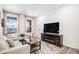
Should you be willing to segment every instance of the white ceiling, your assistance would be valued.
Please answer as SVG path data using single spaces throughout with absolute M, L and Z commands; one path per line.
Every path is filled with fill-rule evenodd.
M 2 6 L 3 10 L 10 11 L 8 12 L 13 12 L 25 14 L 36 16 L 39 16 L 45 13 L 50 11 L 51 10 L 64 6 L 61 4 L 3 4 Z

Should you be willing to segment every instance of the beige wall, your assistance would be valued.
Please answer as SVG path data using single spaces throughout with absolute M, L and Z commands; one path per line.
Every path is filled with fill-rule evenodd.
M 19 28 L 19 33 L 25 33 L 25 27 L 26 17 L 23 15 L 19 15 L 19 26 L 18 24 Z
M 26 23 L 28 18 L 32 20 L 32 32 L 29 34 L 32 35 L 32 34 L 35 35 L 35 30 L 36 26 L 35 28 L 36 24 L 35 25 L 36 21 L 36 18 L 34 18 L 21 14 L 16 14 L 9 12 L 4 12 L 4 18 L 7 22 L 7 16 L 17 17 L 17 31 L 18 29 L 17 33 L 13 34 L 10 34 L 15 36 L 20 34 L 23 33 L 27 33 L 27 29 L 26 31 L 27 26 Z M 6 29 L 8 27 L 6 26 L 5 27 L 4 29 Z M 8 30 L 5 30 L 5 35 L 6 33 L 6 31 Z M 5 22 L 5 26 L 7 24 Z
M 32 23 L 32 35 L 33 37 L 37 37 L 36 32 L 36 30 L 37 26 L 36 28 L 37 23 L 36 25 L 37 19 L 38 18 L 33 18 Z
M 66 46 L 74 48 L 79 50 L 79 5 L 64 5 L 64 6 L 54 10 L 50 11 L 49 11 L 45 14 L 43 15 L 45 16 L 40 16 L 38 19 L 37 24 L 37 28 L 36 26 L 37 30 L 37 36 L 41 38 L 41 33 L 43 32 L 43 28 L 45 23 L 57 22 L 61 22 L 60 23 L 59 27 L 60 26 L 59 30 L 60 29 L 59 33 L 60 31 L 60 34 L 63 34 L 63 44 Z

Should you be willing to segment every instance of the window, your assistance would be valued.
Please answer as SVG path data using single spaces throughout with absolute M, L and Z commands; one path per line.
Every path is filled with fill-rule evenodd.
M 27 32 L 31 32 L 32 28 L 31 20 L 29 19 L 27 19 L 27 23 L 26 24 L 27 28 Z
M 17 31 L 17 18 L 13 17 L 7 17 L 7 34 L 10 34 L 18 32 Z

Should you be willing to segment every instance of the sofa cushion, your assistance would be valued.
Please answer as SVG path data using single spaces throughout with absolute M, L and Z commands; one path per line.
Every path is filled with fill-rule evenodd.
M 8 39 L 7 41 L 10 47 L 14 47 L 14 43 L 12 39 Z
M 2 51 L 10 48 L 9 47 L 9 46 L 6 40 L 8 38 L 4 36 L 0 36 L 0 51 Z
M 9 49 L 6 45 L 1 42 L 0 43 L 0 52 L 5 50 Z
M 20 41 L 19 43 L 19 40 L 12 40 L 11 39 L 7 40 L 7 41 L 10 47 L 22 46 L 20 45 L 22 45 Z
M 19 40 L 15 40 L 14 42 L 14 46 L 17 47 L 18 46 L 22 46 L 22 44 Z

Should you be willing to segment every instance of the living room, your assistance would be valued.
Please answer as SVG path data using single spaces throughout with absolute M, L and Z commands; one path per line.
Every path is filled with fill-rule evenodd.
M 0 24 L 1 22 L 0 29 L 1 27 L 0 32 L 0 37 L 1 35 L 0 40 L 1 38 L 0 43 L 1 41 L 0 45 L 0 49 L 1 47 L 0 52 L 2 54 L 79 54 L 79 39 L 78 41 L 79 35 L 78 37 L 79 33 L 78 23 L 79 21 L 78 18 L 79 20 L 78 14 L 79 16 L 79 5 L 75 5 L 71 4 L 72 5 L 64 4 L 1 4 L 0 7 L 0 19 L 1 17 Z M 64 42 L 62 42 L 62 46 L 60 47 L 56 45 L 57 44 L 59 45 L 61 42 L 56 43 L 56 44 L 51 44 L 47 42 L 43 41 L 42 40 L 42 36 L 41 36 L 42 34 L 40 33 L 44 33 L 44 25 L 46 24 L 55 23 L 57 22 L 59 23 L 58 28 L 58 33 L 54 33 L 53 35 L 59 35 L 56 37 L 60 37 L 63 36 L 62 41 Z M 2 41 L 4 42 L 5 39 L 8 43 L 3 43 L 3 45 L 1 45 Z M 35 48 L 34 49 L 34 44 L 37 47 Z M 52 28 L 56 30 L 55 28 L 51 27 Z M 58 40 L 61 41 L 61 38 Z M 7 46 L 4 45 L 6 44 Z M 8 45 L 8 49 L 7 47 Z M 16 42 L 13 42 L 14 41 Z M 10 47 L 12 48 L 9 48 Z

